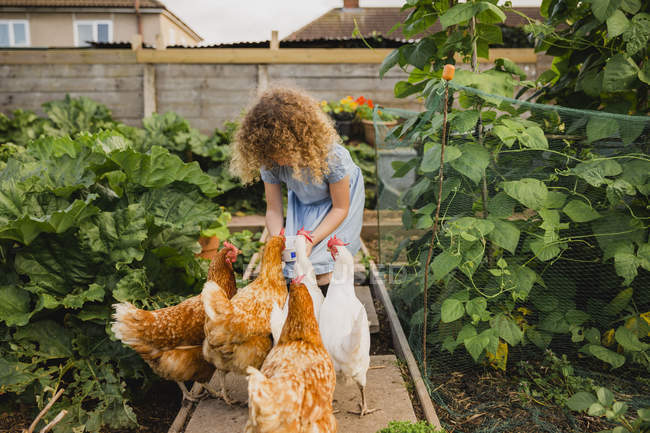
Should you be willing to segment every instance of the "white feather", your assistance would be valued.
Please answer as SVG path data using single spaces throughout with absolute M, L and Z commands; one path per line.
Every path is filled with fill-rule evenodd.
M 281 335 L 284 324 L 288 315 L 288 296 L 284 306 L 281 310 L 277 303 L 274 303 L 272 309 L 270 317 L 270 325 L 274 343 L 274 346 L 277 345 Z
M 366 382 L 366 374 L 369 367 L 370 335 L 367 314 L 363 305 L 355 295 L 354 286 L 354 258 L 345 247 L 339 246 L 332 276 L 327 295 L 320 310 L 319 326 L 323 343 L 332 358 L 336 372 L 346 377 L 352 378 L 363 387 Z
M 321 306 L 324 301 L 324 297 L 319 287 L 318 288 L 315 272 L 313 266 L 306 252 L 306 245 L 307 239 L 301 235 L 296 237 L 294 245 L 296 252 L 296 262 L 294 266 L 294 276 L 296 277 L 304 275 L 303 283 L 305 284 L 312 298 L 315 318 L 318 322 Z

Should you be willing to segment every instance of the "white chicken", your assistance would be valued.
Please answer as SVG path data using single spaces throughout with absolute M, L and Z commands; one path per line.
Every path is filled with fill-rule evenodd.
M 368 409 L 365 391 L 367 373 L 370 361 L 370 338 L 369 325 L 365 308 L 355 295 L 354 286 L 354 259 L 351 253 L 345 247 L 346 243 L 334 236 L 328 240 L 328 247 L 335 261 L 334 269 L 328 291 L 320 311 L 319 326 L 324 345 L 333 360 L 335 371 L 348 381 L 352 378 L 357 384 L 361 393 L 360 411 L 355 413 L 361 416 L 374 412 L 379 409 Z
M 307 288 L 312 299 L 315 318 L 318 323 L 321 307 L 324 301 L 324 297 L 317 283 L 315 272 L 312 264 L 307 254 L 307 249 L 306 242 L 312 243 L 311 232 L 303 229 L 298 230 L 294 243 L 294 247 L 296 251 L 296 261 L 294 265 L 294 277 L 299 276 L 304 276 L 303 283 Z M 274 305 L 271 314 L 270 318 L 271 328 L 275 346 L 279 340 L 282 330 L 288 314 L 289 297 L 281 310 L 278 305 Z

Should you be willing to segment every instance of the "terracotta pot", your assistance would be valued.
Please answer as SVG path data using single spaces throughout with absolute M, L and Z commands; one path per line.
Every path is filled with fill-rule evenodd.
M 200 257 L 211 260 L 217 253 L 219 248 L 220 242 L 219 238 L 215 236 L 211 237 L 207 237 L 201 236 L 199 239 L 199 243 L 202 247 L 202 251 L 196 254 L 196 257 Z
M 398 124 L 398 120 L 388 121 L 381 121 L 377 122 L 379 135 L 380 136 L 376 137 L 375 130 L 375 126 L 373 120 L 362 119 L 362 123 L 364 130 L 366 144 L 367 143 L 372 146 L 376 146 L 377 141 L 383 143 L 386 135 L 390 130 Z

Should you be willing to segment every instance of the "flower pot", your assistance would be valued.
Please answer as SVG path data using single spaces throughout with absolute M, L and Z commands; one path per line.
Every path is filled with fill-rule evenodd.
M 337 132 L 341 137 L 345 136 L 349 139 L 357 135 L 357 128 L 358 124 L 357 120 L 353 118 L 354 119 L 348 120 L 335 120 L 335 127 Z
M 376 146 L 378 142 L 380 145 L 384 143 L 385 138 L 389 131 L 399 123 L 395 120 L 391 121 L 380 121 L 376 122 L 377 124 L 377 133 L 376 135 L 375 125 L 372 120 L 362 119 L 362 123 L 365 137 L 365 141 L 372 146 Z
M 220 242 L 219 238 L 215 236 L 209 237 L 200 236 L 199 240 L 199 244 L 203 247 L 201 252 L 196 254 L 196 257 L 199 257 L 211 260 L 217 253 L 219 248 Z

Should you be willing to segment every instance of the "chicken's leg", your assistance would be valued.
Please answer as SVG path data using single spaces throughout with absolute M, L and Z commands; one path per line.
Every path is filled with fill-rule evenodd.
M 188 390 L 183 382 L 179 381 L 176 381 L 177 385 L 178 385 L 182 392 L 183 397 L 183 401 L 197 402 L 198 401 L 202 398 L 204 393 L 203 388 L 200 388 L 198 393 L 194 393 L 189 391 Z
M 218 373 L 221 386 L 221 396 L 225 403 L 231 406 L 239 403 L 239 401 L 230 398 L 228 395 L 226 387 L 226 376 L 227 372 L 221 370 L 217 370 Z
M 358 411 L 348 411 L 349 413 L 358 414 L 361 418 L 365 415 L 370 414 L 381 409 L 378 408 L 370 409 L 367 408 L 367 404 L 365 390 L 365 386 L 363 386 L 358 383 L 357 384 L 361 393 L 361 399 L 360 410 Z

